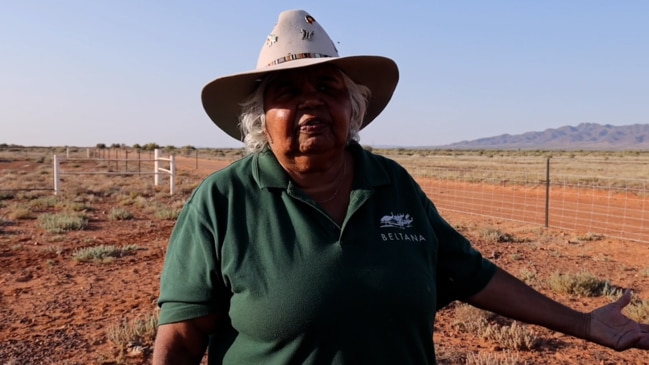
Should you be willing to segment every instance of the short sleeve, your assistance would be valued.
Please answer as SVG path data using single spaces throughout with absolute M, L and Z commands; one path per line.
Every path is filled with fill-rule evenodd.
M 428 206 L 428 215 L 439 242 L 437 269 L 437 310 L 456 300 L 465 300 L 483 289 L 491 279 L 497 267 L 491 262 L 483 257 L 480 252 L 473 248 L 470 242 L 441 217 L 431 201 L 426 198 Z
M 172 323 L 208 315 L 217 312 L 227 311 L 229 296 L 221 277 L 220 268 L 218 261 L 215 225 L 210 223 L 190 199 L 183 209 L 172 232 L 168 245 L 160 283 L 160 295 L 157 303 L 161 308 L 159 324 Z

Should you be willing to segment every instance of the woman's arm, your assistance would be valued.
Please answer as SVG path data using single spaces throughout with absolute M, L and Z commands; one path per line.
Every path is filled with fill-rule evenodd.
M 211 315 L 185 321 L 161 325 L 158 328 L 154 345 L 153 360 L 153 365 L 196 365 L 200 363 L 205 353 L 208 342 L 208 336 L 215 331 L 218 319 L 217 315 Z
M 520 321 L 543 326 L 547 328 L 603 345 L 619 351 L 631 348 L 649 349 L 649 324 L 641 324 L 630 319 L 623 315 L 620 311 L 631 301 L 631 293 L 627 292 L 615 302 L 599 308 L 589 313 L 584 313 L 574 310 L 547 297 L 501 269 L 497 269 L 493 277 L 484 289 L 470 298 L 467 302 L 477 307 Z

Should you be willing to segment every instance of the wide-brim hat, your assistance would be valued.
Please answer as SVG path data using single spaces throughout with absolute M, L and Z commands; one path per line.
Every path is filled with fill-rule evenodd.
M 398 67 L 394 61 L 386 57 L 365 55 L 344 57 L 340 57 L 334 43 L 316 20 L 304 10 L 292 10 L 281 13 L 276 25 L 266 40 L 259 55 L 257 66 L 254 70 L 218 78 L 206 85 L 202 92 L 203 107 L 212 121 L 227 134 L 238 140 L 243 140 L 239 124 L 242 102 L 248 98 L 266 75 L 275 71 L 300 68 L 327 63 L 339 68 L 356 83 L 364 85 L 371 90 L 371 94 L 361 128 L 365 127 L 379 115 L 390 101 L 399 79 Z

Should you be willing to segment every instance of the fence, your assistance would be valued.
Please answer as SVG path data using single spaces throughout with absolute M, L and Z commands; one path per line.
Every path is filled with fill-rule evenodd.
M 558 161 L 551 166 L 549 158 L 542 164 L 538 162 L 534 165 L 523 162 L 497 162 L 487 170 L 484 165 L 468 167 L 458 162 L 459 167 L 431 162 L 427 164 L 400 161 L 411 172 L 427 195 L 431 198 L 441 212 L 446 211 L 485 216 L 555 228 L 586 232 L 641 242 L 649 242 L 649 179 L 626 178 L 618 162 L 607 160 L 606 164 L 612 166 L 616 177 L 598 176 L 592 172 L 602 170 L 602 165 L 594 169 L 596 162 L 603 165 L 603 161 L 591 161 L 577 168 L 590 171 L 589 176 L 573 166 L 579 174 L 558 173 L 554 171 L 570 170 L 557 165 L 566 161 Z M 633 163 L 625 167 L 629 172 L 628 177 L 646 171 L 646 163 Z
M 118 163 L 122 162 L 124 166 L 124 171 L 64 171 L 61 170 L 61 163 L 73 161 L 88 161 L 91 154 L 89 149 L 87 152 L 87 158 L 70 158 L 69 152 L 66 153 L 67 158 L 59 158 L 56 154 L 53 155 L 54 195 L 60 194 L 62 181 L 61 176 L 64 175 L 132 175 L 153 174 L 154 178 L 154 185 L 159 186 L 161 182 L 161 173 L 169 174 L 169 190 L 170 194 L 175 194 L 175 185 L 176 173 L 175 158 L 172 154 L 167 158 L 162 157 L 159 149 L 155 149 L 153 159 L 141 159 L 139 153 L 136 159 L 128 159 L 128 152 L 125 152 L 124 158 L 118 158 L 117 150 L 115 153 L 115 158 L 110 159 L 110 152 L 107 160 L 99 154 L 95 154 L 99 160 L 116 163 L 116 170 L 120 169 Z M 141 165 L 142 161 L 151 161 L 155 164 L 152 173 L 141 172 Z M 137 171 L 129 171 L 128 166 L 129 162 L 137 164 Z M 169 168 L 163 168 L 161 162 L 168 162 Z

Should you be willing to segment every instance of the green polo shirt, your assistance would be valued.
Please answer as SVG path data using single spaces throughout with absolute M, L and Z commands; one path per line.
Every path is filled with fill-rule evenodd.
M 342 225 L 338 225 L 311 199 L 293 184 L 269 150 L 248 156 L 207 177 L 188 200 L 172 233 L 161 279 L 159 324 L 176 322 L 217 312 L 224 318 L 218 331 L 210 339 L 210 364 L 434 364 L 433 327 L 436 310 L 454 300 L 470 297 L 484 287 L 496 268 L 472 248 L 469 242 L 442 219 L 431 202 L 410 175 L 397 163 L 365 150 L 354 142 L 349 148 L 355 159 L 355 173 L 347 214 Z

